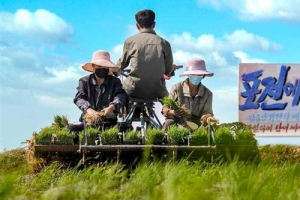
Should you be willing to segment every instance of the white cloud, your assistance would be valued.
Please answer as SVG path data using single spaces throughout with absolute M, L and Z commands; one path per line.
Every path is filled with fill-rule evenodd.
M 82 70 L 78 71 L 80 70 L 75 66 L 81 66 L 78 64 L 74 64 L 74 66 L 70 66 L 65 69 L 61 69 L 53 68 L 46 67 L 45 69 L 48 73 L 52 75 L 53 76 L 45 77 L 42 81 L 42 82 L 48 85 L 59 84 L 63 84 L 63 83 L 71 80 L 72 81 L 78 80 L 82 75 Z
M 14 73 L 15 71 L 13 70 L 17 69 L 21 69 L 24 71 L 36 69 L 37 69 L 41 66 L 39 66 L 40 63 L 38 58 L 40 55 L 38 52 L 34 51 L 28 46 L 21 44 L 13 44 L 15 45 L 7 46 L 1 46 L 0 51 L 1 56 L 0 59 L 0 66 L 2 69 L 0 73 L 0 74 L 5 72 L 6 71 Z
M 45 106 L 50 106 L 63 107 L 70 104 L 73 100 L 72 98 L 66 97 L 57 97 L 42 95 L 36 95 L 34 96 L 38 103 Z
M 224 68 L 227 70 L 238 61 L 235 57 L 235 59 L 232 59 L 233 55 L 231 55 L 231 52 L 226 54 L 218 52 L 219 51 L 203 52 L 203 54 L 199 54 L 198 52 L 193 53 L 193 52 L 178 50 L 177 50 L 173 53 L 174 59 L 174 63 L 179 64 L 183 64 L 183 65 L 189 60 L 193 58 L 199 58 L 205 60 L 207 66 L 211 66 L 213 68 L 217 70 Z
M 204 59 L 209 70 L 215 73 L 215 75 L 228 80 L 232 79 L 232 77 L 237 77 L 237 67 L 240 62 L 249 61 L 260 61 L 265 62 L 264 60 L 257 58 L 249 58 L 246 53 L 243 54 L 238 52 L 243 52 L 250 50 L 265 52 L 271 52 L 278 51 L 282 48 L 280 45 L 265 38 L 243 30 L 236 30 L 229 34 L 225 34 L 221 37 L 217 38 L 213 35 L 205 34 L 198 36 L 194 36 L 187 32 L 171 35 L 169 40 L 172 45 L 174 61 L 177 64 L 185 64 L 188 59 L 195 58 L 199 58 Z
M 4 87 L 6 88 L 1 88 L 0 97 L 2 98 L 0 98 L 2 101 L 4 97 L 5 99 L 5 96 L 13 96 L 18 95 L 19 91 L 18 89 L 9 87 Z
M 29 88 L 34 89 L 52 86 L 52 88 L 55 84 L 64 85 L 59 89 L 65 88 L 66 84 L 71 84 L 73 82 L 77 82 L 80 77 L 86 74 L 82 69 L 80 63 L 72 63 L 67 57 L 59 55 L 51 54 L 43 50 L 41 51 L 32 47 L 21 44 L 22 45 L 17 44 L 12 46 L 3 46 L 0 49 L 1 58 L 0 56 L 0 79 L 3 84 L 0 86 L 6 86 L 18 88 L 20 90 Z
M 236 86 L 228 87 L 230 86 L 226 86 L 213 90 L 212 89 L 213 95 L 213 108 L 214 114 L 219 120 L 220 118 L 220 123 L 225 123 L 238 121 L 238 113 L 236 112 L 238 107 L 238 87 Z
M 43 9 L 39 9 L 34 12 L 31 12 L 25 9 L 19 9 L 14 13 L 0 12 L 0 32 L 7 32 L 12 34 L 16 34 L 24 36 L 36 41 L 46 42 L 47 43 L 51 43 L 55 42 L 62 43 L 68 42 L 73 34 L 73 30 L 72 26 L 55 14 Z
M 233 51 L 235 49 L 251 49 L 263 51 L 277 51 L 280 49 L 280 45 L 274 43 L 263 37 L 255 35 L 244 30 L 235 30 L 233 33 L 224 35 L 225 42 L 226 42 L 233 47 Z
M 171 35 L 169 40 L 172 45 L 175 49 L 180 48 L 189 51 L 197 51 L 204 52 L 213 50 L 216 51 L 232 51 L 236 50 L 245 49 L 265 51 L 277 51 L 280 49 L 280 45 L 270 41 L 266 38 L 259 36 L 255 35 L 244 30 L 236 30 L 229 34 L 224 34 L 224 36 L 220 38 L 215 38 L 215 36 L 207 34 L 201 35 L 197 37 L 192 36 L 189 32 L 184 32 L 180 35 L 176 34 Z
M 119 44 L 119 45 L 114 46 L 111 51 L 111 60 L 116 63 L 121 56 L 122 56 L 123 50 L 123 44 Z
M 177 64 L 184 64 L 189 60 L 193 58 L 204 58 L 204 56 L 200 54 L 187 51 L 179 50 L 175 50 L 174 52 L 173 50 L 174 63 Z
M 237 12 L 240 16 L 242 18 L 246 20 L 274 19 L 283 20 L 283 21 L 300 22 L 300 11 L 299 13 L 300 1 L 298 0 L 287 0 L 289 1 L 283 0 L 197 0 L 201 4 L 208 4 L 219 10 L 223 8 L 228 8 L 233 10 Z
M 133 24 L 135 25 L 131 24 L 127 26 L 127 33 L 125 35 L 126 38 L 134 35 L 139 33 L 139 32 L 135 24 Z
M 218 67 L 219 66 L 224 67 L 228 67 L 229 63 L 227 61 L 226 57 L 225 57 L 219 54 L 221 53 L 215 51 L 211 53 L 212 57 L 211 55 L 213 62 L 214 60 Z
M 196 42 L 200 44 L 202 44 L 200 45 L 204 48 L 206 48 L 210 49 L 214 47 L 214 45 L 216 45 L 215 37 L 212 35 L 206 34 L 202 34 L 204 35 L 199 36 Z
M 171 45 L 172 43 L 172 47 L 181 47 L 185 49 L 188 49 L 193 50 L 201 48 L 202 46 L 200 47 L 201 43 L 200 45 L 197 41 L 197 38 L 193 37 L 190 33 L 186 32 L 184 32 L 180 35 L 177 34 L 171 35 L 170 40 Z
M 267 63 L 267 61 L 263 59 L 255 58 L 250 57 L 250 56 L 245 53 L 241 51 L 238 51 L 234 52 L 234 55 L 242 61 L 240 62 L 247 63 Z

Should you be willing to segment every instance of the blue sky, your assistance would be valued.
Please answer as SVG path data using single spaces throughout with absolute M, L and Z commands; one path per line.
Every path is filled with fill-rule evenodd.
M 134 14 L 139 10 L 147 8 L 156 11 L 156 32 L 171 43 L 175 64 L 185 64 L 187 60 L 195 57 L 205 59 L 208 70 L 214 72 L 215 76 L 203 80 L 203 84 L 207 86 L 214 94 L 213 107 L 215 115 L 221 123 L 234 122 L 238 120 L 238 64 L 242 62 L 267 63 L 299 63 L 300 41 L 300 0 L 189 0 L 150 0 L 146 1 L 138 0 L 125 1 L 119 0 L 74 0 L 28 0 L 24 1 L 12 0 L 0 0 L 0 7 L 0 133 L 0 149 L 10 149 L 22 146 L 21 142 L 31 137 L 33 132 L 38 132 L 44 127 L 52 124 L 54 115 L 66 115 L 71 123 L 77 121 L 80 114 L 79 110 L 73 103 L 79 78 L 88 73 L 81 69 L 82 64 L 90 60 L 93 51 L 100 50 L 106 50 L 110 52 L 115 63 L 121 55 L 123 43 L 127 37 L 136 33 Z M 299 138 L 286 139 L 282 138 L 260 138 L 260 144 L 271 143 L 300 143 Z M 184 79 L 178 76 L 184 69 L 176 72 L 177 76 L 167 82 L 168 89 L 175 83 Z

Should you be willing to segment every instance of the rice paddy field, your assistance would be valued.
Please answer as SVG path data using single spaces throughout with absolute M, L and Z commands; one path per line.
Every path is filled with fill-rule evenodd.
M 44 167 L 38 172 L 33 172 L 25 159 L 25 149 L 17 149 L 9 151 L 5 151 L 0 154 L 0 199 L 43 199 L 47 200 L 56 199 L 146 199 L 168 200 L 199 199 L 215 200 L 240 199 L 246 200 L 273 199 L 284 200 L 289 199 L 293 200 L 300 199 L 300 147 L 277 145 L 275 146 L 265 146 L 259 147 L 261 158 L 260 162 L 241 162 L 234 159 L 229 162 L 224 162 L 220 161 L 208 163 L 200 160 L 192 162 L 186 160 L 162 162 L 141 162 L 134 168 L 129 167 L 125 168 L 120 164 L 116 163 L 109 163 L 99 166 L 91 166 L 84 168 L 75 167 L 69 168 L 58 163 L 53 163 Z

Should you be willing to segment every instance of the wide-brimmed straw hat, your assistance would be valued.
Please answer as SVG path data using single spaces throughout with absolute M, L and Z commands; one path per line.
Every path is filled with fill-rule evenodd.
M 189 60 L 186 65 L 186 71 L 178 76 L 181 76 L 179 77 L 193 75 L 198 75 L 213 76 L 214 74 L 214 73 L 207 71 L 206 68 L 205 61 L 200 59 L 191 59 L 193 60 Z
M 103 51 L 95 51 L 92 56 L 92 60 L 84 65 L 83 64 L 82 68 L 87 71 L 92 72 L 94 71 L 92 66 L 94 65 L 92 64 L 98 65 L 104 67 L 108 67 L 111 71 L 115 72 L 119 70 L 119 67 L 114 64 L 110 59 L 110 55 L 109 52 Z

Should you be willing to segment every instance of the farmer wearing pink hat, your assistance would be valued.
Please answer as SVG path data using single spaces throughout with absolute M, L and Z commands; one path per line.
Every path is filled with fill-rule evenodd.
M 185 80 L 176 84 L 172 86 L 170 91 L 169 96 L 173 98 L 177 101 L 180 106 L 184 106 L 190 111 L 190 115 L 188 116 L 186 120 L 190 121 L 198 125 L 198 126 L 209 117 L 213 117 L 212 102 L 213 96 L 212 92 L 201 83 L 204 78 L 213 76 L 214 74 L 206 70 L 206 65 L 204 60 L 198 59 L 192 59 L 187 62 L 186 67 L 186 71 L 180 75 L 180 77 L 187 76 Z M 183 113 L 182 110 L 171 110 L 163 107 L 163 113 L 166 118 L 166 120 L 163 126 L 163 128 L 165 131 L 169 125 L 176 123 L 186 123 L 182 121 L 182 117 Z
M 125 106 L 128 99 L 127 93 L 122 88 L 121 80 L 116 77 L 112 76 L 110 72 L 115 72 L 119 69 L 110 59 L 110 54 L 105 51 L 95 51 L 92 56 L 92 60 L 82 66 L 83 69 L 91 73 L 79 79 L 79 84 L 77 88 L 77 92 L 74 99 L 74 102 L 77 106 L 83 113 L 83 114 L 88 113 L 89 115 L 93 115 L 97 114 L 97 111 L 104 110 L 105 117 L 115 112 L 116 113 L 120 112 L 121 107 Z M 110 118 L 109 121 L 110 125 L 115 125 L 117 122 L 117 116 L 114 118 Z M 80 120 L 82 122 L 82 116 Z

